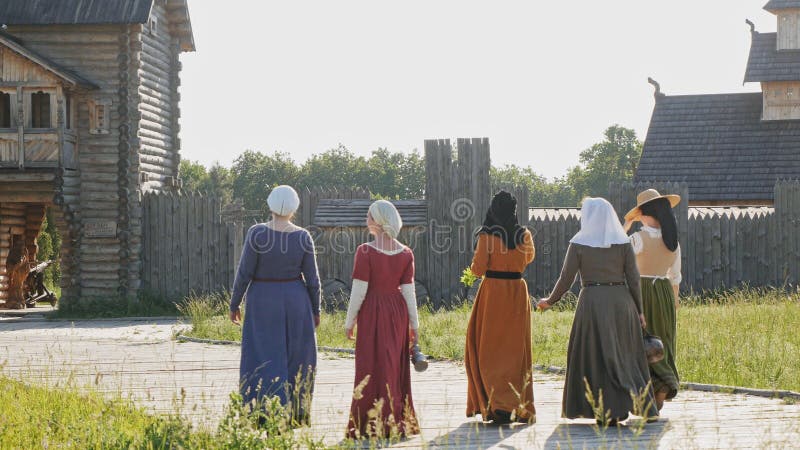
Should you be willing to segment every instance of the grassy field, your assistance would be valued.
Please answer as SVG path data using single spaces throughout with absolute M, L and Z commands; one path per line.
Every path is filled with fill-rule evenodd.
M 225 416 L 216 430 L 210 431 L 193 430 L 189 423 L 180 417 L 178 409 L 173 415 L 151 415 L 120 398 L 109 399 L 90 391 L 61 387 L 56 388 L 34 387 L 0 376 L 3 388 L 0 392 L 0 448 L 26 449 L 55 448 L 89 449 L 242 449 L 285 448 L 323 448 L 320 443 L 311 440 L 303 430 L 295 432 L 288 427 L 285 419 L 279 414 L 272 414 L 260 429 L 252 427 L 253 419 L 240 405 L 240 400 L 234 396 Z M 280 407 L 276 404 L 268 408 L 278 411 Z
M 678 315 L 678 367 L 683 381 L 772 389 L 800 390 L 800 335 L 797 331 L 800 324 L 800 297 L 777 290 L 744 290 L 683 298 Z M 423 351 L 434 357 L 463 361 L 466 328 L 470 313 L 470 305 L 464 305 L 451 310 L 433 311 L 423 306 L 420 311 L 421 335 L 420 340 Z M 569 308 L 531 315 L 533 363 L 563 367 L 566 363 L 566 350 L 573 313 Z M 192 330 L 186 334 L 196 337 L 239 341 L 240 329 L 227 320 L 227 300 L 223 294 L 218 296 L 189 299 L 180 309 L 191 320 Z M 352 349 L 353 343 L 344 337 L 344 312 L 324 314 L 318 333 L 318 345 Z

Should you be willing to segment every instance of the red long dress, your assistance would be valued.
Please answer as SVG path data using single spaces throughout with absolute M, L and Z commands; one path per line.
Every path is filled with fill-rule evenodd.
M 409 319 L 407 305 L 399 289 L 400 285 L 414 283 L 414 255 L 408 247 L 398 254 L 386 254 L 367 244 L 362 244 L 357 250 L 354 263 L 353 278 L 367 282 L 369 287 L 357 316 L 357 335 L 356 339 L 354 392 L 347 434 L 349 438 L 404 436 L 420 433 L 412 401 L 409 344 Z

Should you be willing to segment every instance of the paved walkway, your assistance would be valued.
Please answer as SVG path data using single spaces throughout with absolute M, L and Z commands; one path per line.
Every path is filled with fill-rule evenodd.
M 475 420 L 464 418 L 466 381 L 462 366 L 450 363 L 432 363 L 427 372 L 413 374 L 414 399 L 422 426 L 422 435 L 395 445 L 410 448 L 597 448 L 789 448 L 800 443 L 800 406 L 776 400 L 740 395 L 682 392 L 676 401 L 666 404 L 661 421 L 646 426 L 640 435 L 633 426 L 600 432 L 588 421 L 569 422 L 560 418 L 560 404 L 563 378 L 553 375 L 537 374 L 534 388 L 538 422 L 531 426 L 504 427 L 484 426 Z M 106 321 L 57 322 L 0 320 L 0 363 L 5 362 L 4 373 L 35 383 L 63 384 L 70 373 L 75 381 L 108 393 L 120 393 L 157 412 L 175 412 L 177 408 L 198 424 L 212 425 L 219 419 L 238 378 L 239 347 L 175 342 L 172 337 L 179 328 L 174 321 L 160 320 L 152 322 Z M 332 445 L 340 442 L 349 408 L 354 366 L 353 359 L 321 354 L 314 401 L 311 433 Z

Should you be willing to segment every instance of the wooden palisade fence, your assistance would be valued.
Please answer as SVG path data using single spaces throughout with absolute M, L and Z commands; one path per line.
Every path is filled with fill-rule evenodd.
M 642 190 L 652 187 L 663 193 L 679 193 L 683 200 L 675 211 L 678 222 L 682 256 L 683 281 L 681 287 L 684 292 L 700 292 L 744 286 L 759 287 L 797 287 L 800 275 L 800 181 L 783 181 L 776 184 L 774 207 L 755 206 L 751 207 L 689 207 L 690 192 L 685 183 L 629 183 L 611 186 L 609 198 L 621 216 L 635 205 L 635 195 Z M 549 292 L 558 278 L 569 240 L 580 229 L 580 217 L 578 208 L 534 208 L 530 225 L 534 232 L 538 256 L 525 275 L 532 295 L 543 295 Z
M 215 197 L 192 193 L 148 193 L 143 196 L 143 265 L 142 276 L 144 289 L 172 300 L 178 300 L 192 293 L 205 293 L 231 289 L 244 239 L 241 224 L 223 221 L 220 201 Z

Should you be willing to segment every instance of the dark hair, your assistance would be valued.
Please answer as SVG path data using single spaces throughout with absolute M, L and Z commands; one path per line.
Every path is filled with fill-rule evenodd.
M 678 248 L 677 222 L 670 203 L 666 198 L 659 198 L 643 204 L 640 208 L 642 215 L 653 217 L 658 221 L 661 227 L 662 240 L 668 249 L 673 252 Z

